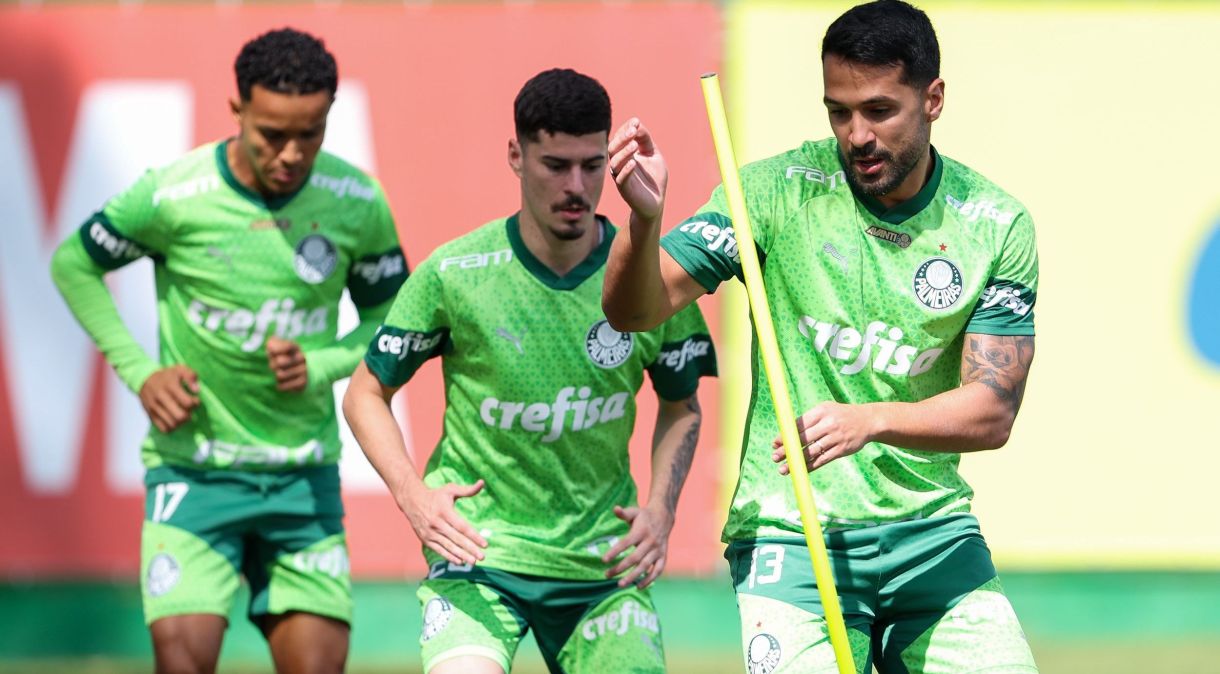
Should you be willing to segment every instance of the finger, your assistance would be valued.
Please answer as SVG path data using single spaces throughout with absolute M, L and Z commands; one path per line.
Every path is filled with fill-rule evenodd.
M 618 539 L 602 558 L 603 562 L 608 564 L 621 555 L 628 549 L 637 545 L 644 535 L 637 531 L 629 531 L 628 534 Z
M 467 564 L 464 557 L 461 553 L 459 548 L 446 538 L 439 536 L 434 536 L 424 542 L 427 547 L 443 557 L 450 562 L 459 565 Z
M 637 118 L 631 118 L 618 129 L 608 145 L 608 153 L 613 154 L 624 145 L 634 140 L 636 130 L 640 124 Z
M 446 519 L 442 519 L 437 526 L 437 531 L 443 535 L 457 551 L 463 560 L 463 563 L 472 564 L 485 558 L 477 544 Z
M 447 489 L 454 498 L 465 498 L 473 496 L 479 493 L 485 485 L 484 479 L 480 479 L 472 485 L 447 485 Z
M 298 379 L 304 379 L 307 369 L 302 363 L 285 368 L 273 370 L 278 383 Z
M 459 533 L 467 538 L 476 546 L 472 551 L 478 553 L 481 560 L 482 554 L 478 548 L 486 548 L 488 544 L 485 538 L 477 532 L 469 522 L 454 512 L 445 513 L 445 521 Z
M 646 559 L 651 557 L 654 552 L 650 546 L 640 545 L 627 557 L 610 569 L 607 573 L 608 578 L 618 577 L 622 574 L 626 574 L 619 582 L 620 586 L 624 586 L 632 581 L 639 574 L 629 572 L 635 567 L 640 566 L 641 570 L 644 568 L 643 563 Z
M 284 392 L 296 392 L 304 390 L 307 384 L 307 378 L 303 373 L 292 378 L 281 381 L 277 381 L 277 390 Z
M 655 142 L 646 126 L 641 121 L 636 128 L 635 139 L 639 147 L 639 152 L 648 155 L 655 154 L 657 148 Z
M 191 393 L 181 385 L 186 381 L 183 379 L 178 379 L 178 385 L 168 387 L 166 394 L 178 406 L 185 410 L 190 410 L 199 405 L 199 399 Z
M 640 589 L 645 589 L 655 581 L 661 574 L 665 565 L 665 560 L 663 556 L 653 563 L 645 578 L 637 584 Z
M 157 392 L 153 399 L 153 404 L 172 428 L 177 426 L 189 419 L 189 411 L 180 406 L 174 397 L 173 388 L 167 391 L 163 389 Z
M 185 385 L 187 389 L 196 394 L 198 394 L 200 390 L 197 373 L 188 366 L 183 365 L 179 367 L 179 381 Z

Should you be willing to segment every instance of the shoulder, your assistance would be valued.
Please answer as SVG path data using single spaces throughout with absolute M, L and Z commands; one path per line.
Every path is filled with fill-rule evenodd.
M 385 201 L 381 185 L 374 177 L 345 160 L 323 150 L 318 155 L 308 181 L 309 189 L 328 192 L 336 200 L 351 204 L 375 204 Z
M 1028 226 L 1032 226 L 1029 214 L 1023 203 L 983 175 L 967 166 L 942 154 L 943 169 L 941 190 L 945 203 L 946 212 L 953 214 L 964 225 L 975 229 L 987 227 L 1006 231 L 1018 223 Z
M 506 230 L 506 218 L 499 218 L 482 225 L 467 233 L 438 246 L 420 266 L 422 271 L 425 266 L 433 274 L 448 275 L 456 271 L 470 272 L 478 270 L 487 270 L 512 260 L 513 254 Z
M 848 190 L 847 179 L 838 156 L 837 143 L 833 137 L 818 141 L 808 141 L 797 147 L 779 154 L 747 164 L 741 171 L 743 187 L 757 195 L 766 194 L 786 202 L 797 203 L 841 190 Z

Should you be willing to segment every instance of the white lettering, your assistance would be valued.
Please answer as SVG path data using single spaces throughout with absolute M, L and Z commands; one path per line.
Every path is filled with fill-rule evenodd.
M 439 271 L 443 272 L 450 267 L 456 267 L 460 269 L 472 269 L 498 265 L 512 260 L 512 249 L 503 249 L 498 251 L 468 254 L 444 259 L 440 262 Z
M 551 443 L 559 439 L 567 428 L 573 431 L 585 430 L 597 424 L 604 424 L 626 416 L 630 393 L 619 392 L 606 397 L 590 397 L 592 392 L 589 387 L 576 388 L 569 386 L 559 390 L 551 403 L 539 402 L 532 403 L 503 401 L 490 397 L 484 399 L 480 405 L 480 418 L 488 426 L 508 430 L 513 429 L 517 420 L 522 429 L 531 432 L 546 432 L 540 439 L 545 443 Z
M 804 316 L 797 320 L 797 330 L 808 341 L 816 352 L 825 353 L 835 360 L 847 363 L 839 369 L 842 374 L 854 375 L 870 367 L 876 371 L 896 375 L 916 376 L 930 370 L 943 352 L 944 348 L 932 348 L 921 352 L 914 346 L 901 344 L 904 334 L 900 328 L 889 326 L 880 321 L 873 321 L 868 324 L 863 335 L 856 328 L 820 321 L 809 316 Z

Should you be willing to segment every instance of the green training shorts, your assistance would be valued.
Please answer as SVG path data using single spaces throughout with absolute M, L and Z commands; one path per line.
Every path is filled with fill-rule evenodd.
M 424 618 L 420 642 L 425 673 L 448 658 L 473 654 L 493 660 L 507 673 L 521 640 L 531 628 L 551 674 L 580 674 L 602 672 L 649 674 L 666 671 L 659 624 L 649 591 L 632 586 L 619 588 L 616 581 L 574 581 L 511 573 L 491 568 L 437 562 L 417 592 Z
M 141 583 L 146 624 L 168 616 L 200 613 L 227 616 L 239 586 L 239 573 L 248 580 L 251 596 L 247 614 L 253 622 L 263 615 L 300 611 L 350 622 L 352 609 L 350 576 L 337 465 L 323 466 L 282 473 L 248 473 L 233 471 L 201 471 L 165 465 L 149 470 L 144 478 L 147 490 L 141 549 Z
M 874 663 L 881 674 L 1035 674 L 1038 669 L 1010 602 L 1004 595 L 975 516 L 959 514 L 827 534 L 827 545 L 857 671 L 871 673 Z M 732 542 L 726 552 L 740 611 L 746 670 L 750 674 L 832 673 L 837 671 L 804 538 L 765 538 Z

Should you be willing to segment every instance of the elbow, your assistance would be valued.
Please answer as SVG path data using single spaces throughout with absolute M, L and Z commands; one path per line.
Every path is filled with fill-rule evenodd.
M 992 450 L 999 449 L 1005 446 L 1009 440 L 1015 416 L 1011 414 L 1002 414 L 985 425 L 982 436 L 980 439 L 979 448 L 985 450 Z
M 644 313 L 633 313 L 603 298 L 602 306 L 603 312 L 610 326 L 620 332 L 640 332 L 650 330 L 661 322 L 652 319 Z

